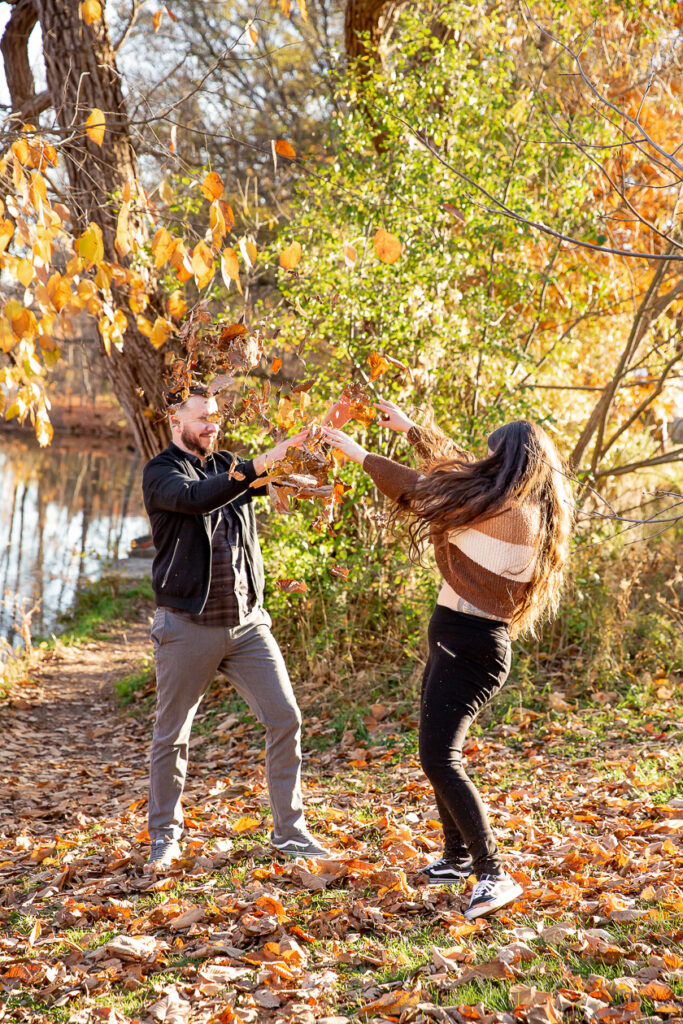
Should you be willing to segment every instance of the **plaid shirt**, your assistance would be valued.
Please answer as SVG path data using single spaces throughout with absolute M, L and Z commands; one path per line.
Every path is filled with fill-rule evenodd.
M 235 627 L 243 623 L 254 609 L 256 598 L 251 580 L 239 522 L 228 504 L 211 514 L 212 540 L 211 584 L 203 612 L 197 614 L 174 608 L 173 613 L 196 623 L 209 626 Z M 214 473 L 213 458 L 209 457 L 201 468 L 208 476 Z

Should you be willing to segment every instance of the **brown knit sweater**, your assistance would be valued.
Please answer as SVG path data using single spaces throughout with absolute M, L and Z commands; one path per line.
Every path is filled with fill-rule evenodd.
M 540 517 L 538 507 L 530 503 L 513 503 L 496 516 L 447 534 L 431 531 L 437 566 L 445 581 L 438 598 L 438 603 L 459 610 L 467 610 L 463 603 L 487 617 L 509 622 L 525 593 L 534 568 Z M 417 471 L 378 455 L 370 454 L 364 459 L 363 467 L 384 494 L 395 501 L 415 484 L 421 475 Z M 425 444 L 418 428 L 409 431 L 408 438 L 422 456 L 426 454 Z

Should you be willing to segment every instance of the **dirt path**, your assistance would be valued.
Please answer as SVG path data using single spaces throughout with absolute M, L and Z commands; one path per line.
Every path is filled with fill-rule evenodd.
M 4 738 L 1 761 L 0 872 L 0 1020 L 18 1024 L 320 1024 L 372 1019 L 494 1024 L 659 1024 L 683 1021 L 683 801 L 674 788 L 683 764 L 682 733 L 673 688 L 659 685 L 645 717 L 639 707 L 564 706 L 558 711 L 518 709 L 491 718 L 467 746 L 468 765 L 480 781 L 508 867 L 524 888 L 523 898 L 487 922 L 469 923 L 462 917 L 469 886 L 429 887 L 418 869 L 442 848 L 432 795 L 414 753 L 415 708 L 409 698 L 353 707 L 354 721 L 361 709 L 365 731 L 338 721 L 346 709 L 332 686 L 299 686 L 305 733 L 304 787 L 309 823 L 336 853 L 322 863 L 284 862 L 271 856 L 261 730 L 248 723 L 229 691 L 216 686 L 198 717 L 185 802 L 186 832 L 182 861 L 160 878 L 143 873 L 150 714 L 126 715 L 116 703 L 112 684 L 139 669 L 150 651 L 148 609 L 133 624 L 101 641 L 39 652 L 30 683 L 19 684 L 0 710 Z
M 0 832 L 9 839 L 26 830 L 35 836 L 52 836 L 59 831 L 105 823 L 119 817 L 125 804 L 145 795 L 148 725 L 120 714 L 113 691 L 114 682 L 134 672 L 150 649 L 147 621 L 113 634 L 107 643 L 87 643 L 38 653 L 39 664 L 31 671 L 31 682 L 16 687 L 14 695 L 0 711 L 4 735 L 0 777 L 3 796 L 0 808 Z

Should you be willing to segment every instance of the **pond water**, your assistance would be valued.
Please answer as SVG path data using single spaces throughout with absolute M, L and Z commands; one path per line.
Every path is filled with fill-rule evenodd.
M 13 644 L 23 615 L 35 607 L 31 622 L 32 634 L 46 634 L 55 627 L 59 614 L 71 608 L 77 587 L 88 580 L 97 578 L 111 560 L 127 555 L 131 540 L 150 531 L 141 496 L 142 462 L 137 456 L 119 448 L 112 451 L 92 449 L 86 437 L 65 446 L 56 441 L 47 449 L 39 449 L 33 441 L 0 436 L 0 637 Z

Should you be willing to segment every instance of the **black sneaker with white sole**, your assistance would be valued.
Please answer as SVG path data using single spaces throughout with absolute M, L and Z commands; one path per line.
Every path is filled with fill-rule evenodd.
M 523 889 L 516 881 L 506 874 L 496 876 L 483 874 L 474 887 L 468 908 L 464 911 L 464 916 L 469 920 L 488 915 L 514 901 L 523 893 Z
M 443 857 L 431 863 L 420 869 L 420 873 L 426 877 L 428 884 L 432 885 L 457 883 L 470 876 L 472 869 L 472 860 L 468 855 L 453 860 Z

